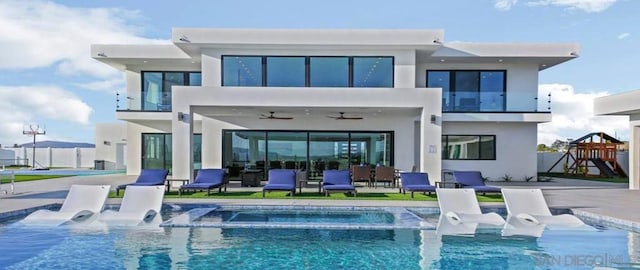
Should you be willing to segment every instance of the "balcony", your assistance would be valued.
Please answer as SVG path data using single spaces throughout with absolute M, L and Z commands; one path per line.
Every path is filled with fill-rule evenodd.
M 550 95 L 538 96 L 537 93 L 521 92 L 466 92 L 460 91 L 458 92 L 443 92 L 442 104 L 443 112 L 448 113 L 484 113 L 497 112 L 502 113 L 506 112 L 523 113 L 539 112 L 550 113 Z
M 119 94 L 117 94 L 116 105 L 116 111 L 121 112 L 171 112 L 172 108 L 171 95 L 171 91 L 157 92 L 159 91 L 140 91 L 140 95 L 132 96 L 127 96 L 124 98 Z

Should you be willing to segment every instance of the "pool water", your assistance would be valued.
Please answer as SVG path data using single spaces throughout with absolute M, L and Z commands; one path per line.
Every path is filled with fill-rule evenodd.
M 523 237 L 500 237 L 500 230 L 487 230 L 472 237 L 452 236 L 437 236 L 433 230 L 402 229 L 382 230 L 214 228 L 182 227 L 136 228 L 72 227 L 44 228 L 5 224 L 0 229 L 0 267 L 8 269 L 261 269 L 503 269 L 591 269 L 595 266 L 620 267 L 640 267 L 640 236 L 635 233 L 617 229 L 600 227 L 595 231 L 546 230 L 541 238 Z M 183 213 L 169 213 L 165 219 L 177 216 Z M 241 220 L 247 221 L 243 217 L 235 216 Z M 312 222 L 318 222 L 315 216 Z

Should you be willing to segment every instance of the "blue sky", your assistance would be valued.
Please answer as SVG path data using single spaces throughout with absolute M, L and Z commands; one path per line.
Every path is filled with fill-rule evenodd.
M 640 80 L 637 75 L 640 68 L 640 23 L 635 14 L 640 8 L 640 1 L 630 0 L 496 0 L 402 1 L 350 0 L 301 1 L 283 0 L 261 1 L 119 1 L 35 1 L 1 0 L 0 5 L 0 87 L 0 144 L 6 146 L 30 141 L 21 134 L 25 122 L 46 125 L 46 135 L 38 138 L 70 141 L 93 142 L 95 123 L 115 121 L 115 92 L 124 87 L 123 74 L 90 58 L 89 47 L 91 43 L 138 44 L 168 42 L 173 27 L 270 28 L 322 28 L 445 29 L 445 42 L 576 42 L 582 46 L 579 59 L 540 72 L 540 94 L 552 93 L 553 122 L 539 125 L 539 142 L 549 143 L 556 139 L 576 138 L 588 132 L 601 130 L 628 140 L 628 124 L 625 117 L 592 117 L 593 97 L 640 88 Z

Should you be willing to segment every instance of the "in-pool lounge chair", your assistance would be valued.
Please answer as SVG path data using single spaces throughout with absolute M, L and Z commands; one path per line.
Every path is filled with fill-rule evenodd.
M 143 169 L 137 179 L 136 182 L 127 184 L 119 185 L 116 189 L 116 195 L 119 195 L 119 191 L 126 188 L 126 187 L 131 185 L 136 186 L 149 186 L 164 185 L 166 178 L 168 174 L 168 170 L 160 169 Z
M 269 176 L 267 184 L 263 188 L 262 196 L 265 197 L 265 192 L 276 191 L 290 191 L 290 195 L 293 197 L 295 192 L 296 186 L 296 174 L 295 170 L 283 169 L 270 169 L 269 172 Z
M 420 192 L 432 194 L 430 193 L 436 191 L 436 187 L 430 184 L 427 173 L 413 172 L 400 173 L 401 185 L 400 191 L 405 195 L 407 191 L 411 192 L 411 198 L 414 198 L 414 192 Z
M 188 184 L 182 185 L 179 189 L 179 196 L 186 190 L 207 190 L 207 195 L 210 195 L 211 189 L 218 188 L 218 192 L 222 192 L 223 186 L 226 193 L 226 183 L 223 169 L 200 169 L 197 174 L 193 182 Z
M 323 176 L 322 189 L 326 197 L 332 192 L 336 192 L 351 193 L 355 196 L 357 196 L 357 191 L 351 182 L 351 178 L 348 170 L 325 170 Z
M 505 224 L 505 220 L 499 215 L 495 213 L 482 213 L 474 190 L 466 188 L 456 189 L 437 188 L 436 191 L 438 198 L 438 202 L 440 209 L 440 217 L 437 232 L 439 234 L 473 234 L 478 224 L 484 224 L 497 226 L 501 226 Z
M 568 214 L 556 215 L 552 215 L 540 189 L 502 189 L 503 196 L 508 213 L 508 218 L 515 219 L 524 224 L 537 225 L 555 225 L 563 227 L 580 227 L 585 225 L 583 221 L 572 215 Z
M 106 210 L 98 216 L 97 221 L 103 223 L 110 225 L 129 225 L 158 224 L 162 222 L 162 218 L 160 214 L 164 193 L 164 186 L 130 186 L 126 187 L 125 193 L 118 211 Z
M 84 223 L 88 223 L 93 220 L 102 209 L 110 190 L 110 185 L 72 185 L 59 211 L 41 210 L 35 211 L 20 221 L 24 224 L 57 225 L 68 224 L 68 225 Z
M 487 193 L 500 193 L 501 189 L 497 187 L 486 186 L 483 179 L 481 172 L 477 171 L 453 171 L 454 180 L 463 188 L 473 188 L 476 192 L 484 194 Z

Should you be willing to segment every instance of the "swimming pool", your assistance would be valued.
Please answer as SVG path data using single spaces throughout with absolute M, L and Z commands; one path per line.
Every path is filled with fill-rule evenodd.
M 546 231 L 541 238 L 523 237 L 501 237 L 499 231 L 484 231 L 472 237 L 448 236 L 437 236 L 434 229 L 330 229 L 181 227 L 167 227 L 140 229 L 114 228 L 74 228 L 70 227 L 46 228 L 17 226 L 5 221 L 0 228 L 0 266 L 9 269 L 86 269 L 129 269 L 133 268 L 152 269 L 437 269 L 563 269 L 567 268 L 590 269 L 597 265 L 612 267 L 640 267 L 640 235 L 623 230 L 598 226 L 596 231 Z M 174 207 L 162 212 L 166 220 L 177 218 L 192 210 L 187 206 Z M 404 209 L 432 220 L 433 209 Z M 358 217 L 356 223 L 350 215 L 346 222 L 352 224 L 368 224 L 367 218 Z M 322 223 L 322 216 L 315 216 L 309 223 Z M 236 222 L 263 222 L 241 218 Z M 195 218 L 212 218 L 208 212 Z M 256 210 L 244 209 L 244 213 Z M 382 217 L 390 217 L 383 212 Z

